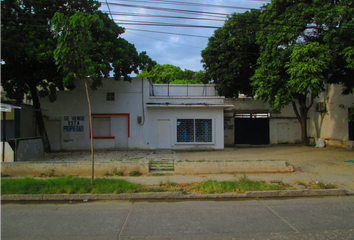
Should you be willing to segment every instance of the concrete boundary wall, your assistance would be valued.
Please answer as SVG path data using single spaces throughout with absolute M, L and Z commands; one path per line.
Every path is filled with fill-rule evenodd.
M 38 176 L 42 173 L 49 173 L 54 170 L 54 176 L 65 175 L 72 175 L 87 176 L 91 176 L 91 162 L 87 162 L 83 163 L 82 162 L 62 163 L 51 163 L 35 162 L 17 163 L 19 162 L 12 163 L 8 163 L 4 162 L 6 163 L 1 163 L 1 174 L 5 175 L 21 177 L 22 176 Z M 95 176 L 101 176 L 108 172 L 111 173 L 115 170 L 124 172 L 124 175 L 129 175 L 130 172 L 134 171 L 138 171 L 144 174 L 149 174 L 149 161 L 145 161 L 127 162 L 111 162 L 107 163 L 97 162 L 95 163 L 94 170 Z
M 206 174 L 229 173 L 273 173 L 290 172 L 294 171 L 293 167 L 287 164 L 285 160 L 262 160 L 256 161 L 252 160 L 248 161 L 242 160 L 244 161 L 226 161 L 218 162 L 214 161 L 196 162 L 175 162 L 175 174 Z

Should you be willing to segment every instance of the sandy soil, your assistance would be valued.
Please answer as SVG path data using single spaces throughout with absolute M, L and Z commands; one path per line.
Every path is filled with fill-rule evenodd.
M 344 188 L 354 192 L 354 163 L 345 162 L 345 160 L 354 160 L 354 150 L 332 147 L 321 148 L 298 146 L 270 146 L 272 147 L 250 148 L 227 148 L 221 151 L 195 152 L 189 152 L 179 153 L 181 159 L 198 160 L 204 159 L 207 160 L 254 160 L 277 159 L 281 159 L 285 160 L 295 168 L 295 172 L 286 174 L 248 174 L 249 178 L 266 180 L 275 179 L 282 179 L 288 183 L 293 183 L 297 180 L 306 181 L 324 181 L 334 183 Z
M 134 161 L 154 159 L 167 159 L 178 160 L 178 155 L 174 151 L 168 150 L 133 150 L 109 151 L 111 150 L 94 150 L 94 160 L 99 162 L 122 161 Z M 84 161 L 91 161 L 91 152 L 87 151 L 73 151 L 69 152 L 59 152 L 45 153 L 43 158 L 37 160 L 46 162 L 53 161 L 71 162 Z
M 354 174 L 354 163 L 343 162 L 346 160 L 354 160 L 354 151 L 346 149 L 333 147 L 321 148 L 297 146 L 270 146 L 272 147 L 248 148 L 227 148 L 221 151 L 193 152 L 185 152 L 179 153 L 181 159 L 196 160 L 254 160 L 277 159 L 285 160 L 289 163 L 294 166 L 297 171 L 309 171 L 320 174 L 322 173 L 331 172 L 339 173 L 350 172 Z
M 297 180 L 306 181 L 324 181 L 334 183 L 344 188 L 354 192 L 354 163 L 348 163 L 344 160 L 354 160 L 354 150 L 332 147 L 320 148 L 297 146 L 269 146 L 271 147 L 247 148 L 227 148 L 223 150 L 213 151 L 182 151 L 160 150 L 101 151 L 95 151 L 95 161 L 105 162 L 110 161 L 134 161 L 154 159 L 189 160 L 255 160 L 280 159 L 285 160 L 295 168 L 295 172 L 284 174 L 246 174 L 252 179 L 266 180 L 281 179 L 287 183 L 293 183 Z M 64 162 L 91 161 L 90 151 L 76 151 L 74 152 L 62 152 L 46 154 L 40 161 L 60 161 Z M 204 179 L 211 177 L 220 180 L 233 178 L 235 176 L 224 174 L 202 177 Z M 187 176 L 181 176 L 180 180 L 175 176 L 177 181 L 189 181 L 193 179 L 199 176 L 191 176 L 190 180 Z M 150 181 L 146 176 L 143 181 Z
M 336 173 L 354 173 L 354 163 L 348 163 L 344 160 L 354 160 L 354 151 L 346 149 L 330 147 L 324 148 L 320 148 L 297 146 L 270 146 L 272 147 L 248 148 L 227 148 L 223 150 L 213 151 L 179 151 L 175 152 L 170 150 L 153 150 L 149 151 L 145 150 L 115 151 L 95 151 L 95 161 L 132 161 L 146 159 L 163 159 L 186 160 L 256 160 L 277 159 L 285 160 L 294 167 L 296 171 L 315 173 L 313 174 Z M 86 161 L 91 161 L 90 151 L 75 151 L 73 152 L 61 152 L 45 154 L 42 161 L 61 161 L 65 162 Z

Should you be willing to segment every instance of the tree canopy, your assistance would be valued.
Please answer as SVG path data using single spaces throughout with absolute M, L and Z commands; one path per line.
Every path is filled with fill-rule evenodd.
M 57 90 L 71 89 L 75 87 L 73 83 L 75 76 L 65 69 L 58 69 L 54 59 L 54 52 L 57 46 L 57 39 L 54 39 L 54 33 L 51 27 L 50 21 L 56 12 L 60 13 L 64 16 L 73 16 L 77 11 L 89 14 L 96 14 L 103 24 L 101 29 L 94 27 L 90 32 L 95 48 L 89 52 L 92 61 L 90 67 L 93 81 L 90 86 L 94 89 L 102 85 L 102 78 L 108 76 L 110 71 L 114 71 L 114 78 L 119 79 L 122 75 L 125 80 L 129 80 L 129 74 L 136 71 L 146 63 L 153 63 L 144 52 L 138 53 L 133 45 L 118 36 L 123 33 L 124 29 L 116 25 L 106 14 L 99 11 L 100 3 L 94 0 L 80 1 L 69 0 L 35 1 L 3 0 L 1 6 L 2 27 L 1 25 L 2 37 L 1 45 L 2 51 L 2 60 L 1 83 L 9 98 L 22 102 L 24 94 L 30 92 L 35 109 L 37 126 L 43 141 L 45 151 L 50 151 L 50 146 L 46 132 L 40 106 L 39 97 L 48 96 L 51 101 L 56 100 L 56 94 Z M 65 51 L 71 51 L 68 47 Z
M 323 92 L 325 83 L 339 83 L 343 85 L 343 94 L 353 94 L 354 58 L 354 4 L 352 0 L 339 1 L 335 0 L 312 0 L 304 1 L 282 0 L 272 0 L 269 4 L 265 5 L 259 10 L 241 13 L 235 13 L 227 20 L 222 28 L 217 29 L 209 40 L 207 48 L 202 51 L 204 67 L 217 85 L 219 93 L 228 97 L 237 97 L 241 93 L 252 96 L 271 105 L 271 110 L 278 110 L 291 103 L 295 113 L 301 125 L 303 145 L 307 145 L 307 128 L 306 124 L 307 114 L 313 103 L 314 98 Z
M 260 47 L 260 56 L 258 60 L 258 66 L 252 79 L 256 92 L 257 99 L 270 103 L 273 110 L 278 110 L 292 102 L 297 117 L 301 124 L 303 145 L 307 145 L 307 132 L 306 122 L 307 114 L 313 103 L 313 99 L 323 92 L 325 83 L 342 83 L 344 87 L 343 94 L 352 93 L 354 84 L 352 78 L 354 72 L 352 56 L 353 52 L 352 43 L 354 39 L 354 14 L 352 1 L 314 0 L 307 1 L 273 0 L 262 12 L 260 16 L 260 29 L 257 33 L 257 42 Z M 295 103 L 299 104 L 299 109 Z
M 136 76 L 141 77 L 147 77 L 152 79 L 154 83 L 160 83 L 183 84 L 196 84 L 209 83 L 210 79 L 207 74 L 203 71 L 196 72 L 187 69 L 183 70 L 178 66 L 176 66 L 169 64 L 165 64 L 161 65 L 157 64 L 150 69 L 146 67 Z
M 253 96 L 254 90 L 250 83 L 250 79 L 254 74 L 256 67 L 257 59 L 259 56 L 259 47 L 256 43 L 256 32 L 259 28 L 259 16 L 261 12 L 260 10 L 253 10 L 242 13 L 235 13 L 230 16 L 223 26 L 215 31 L 212 37 L 210 37 L 207 47 L 201 52 L 202 58 L 203 66 L 212 79 L 217 86 L 219 94 L 228 97 L 237 97 L 240 93 Z

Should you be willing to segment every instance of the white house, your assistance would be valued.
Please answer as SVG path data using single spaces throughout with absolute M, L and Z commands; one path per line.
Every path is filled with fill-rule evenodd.
M 89 132 L 89 122 L 88 107 L 83 80 L 76 82 L 76 88 L 71 91 L 59 91 L 57 100 L 51 104 L 47 98 L 41 100 L 41 105 L 52 150 L 67 150 L 90 149 L 90 138 L 93 137 L 95 149 L 170 149 L 205 148 L 220 149 L 224 148 L 224 108 L 233 106 L 224 104 L 224 97 L 215 96 L 215 85 L 211 84 L 202 85 L 198 84 L 153 84 L 146 78 L 133 78 L 131 82 L 118 81 L 112 78 L 103 80 L 104 86 L 95 91 L 89 91 L 90 100 L 92 108 L 93 132 Z

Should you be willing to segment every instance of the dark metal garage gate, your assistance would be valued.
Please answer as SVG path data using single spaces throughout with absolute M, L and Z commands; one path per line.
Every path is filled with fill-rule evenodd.
M 235 114 L 235 144 L 242 144 L 261 145 L 270 144 L 269 133 L 269 119 L 268 114 Z

